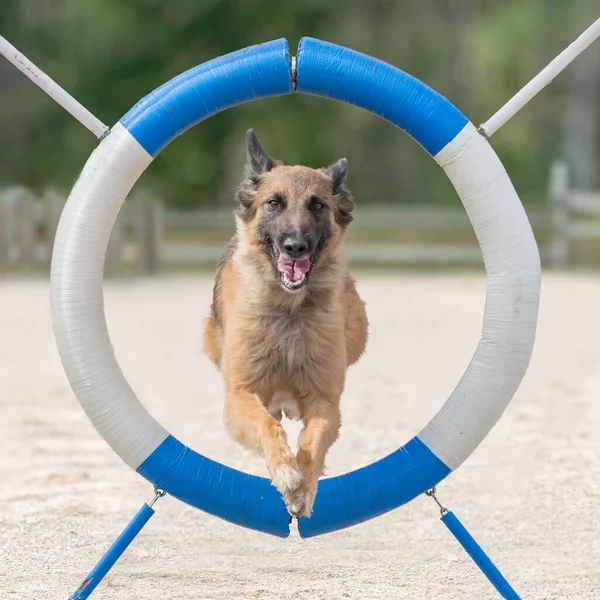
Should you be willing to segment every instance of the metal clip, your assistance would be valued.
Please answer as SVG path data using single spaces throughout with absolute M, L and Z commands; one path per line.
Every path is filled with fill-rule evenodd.
M 448 511 L 441 503 L 438 499 L 436 495 L 436 488 L 435 486 L 429 490 L 428 490 L 424 493 L 429 497 L 431 497 L 436 503 L 440 509 L 441 516 L 444 516 Z
M 152 508 L 155 503 L 161 498 L 166 495 L 166 491 L 165 490 L 161 490 L 155 487 L 154 486 L 154 491 L 155 495 L 151 502 L 149 503 L 149 507 Z
M 489 141 L 491 136 L 489 136 L 484 127 L 485 124 L 481 124 L 477 129 L 477 132 L 483 137 L 487 140 Z

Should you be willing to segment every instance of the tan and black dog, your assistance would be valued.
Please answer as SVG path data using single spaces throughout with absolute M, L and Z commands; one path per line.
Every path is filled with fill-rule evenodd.
M 263 454 L 273 484 L 282 494 L 289 512 L 294 516 L 310 516 L 327 451 L 337 438 L 340 425 L 340 397 L 344 388 L 347 367 L 357 361 L 365 349 L 368 324 L 364 303 L 359 296 L 344 259 L 342 245 L 344 233 L 351 221 L 355 204 L 345 185 L 347 162 L 343 158 L 327 169 L 316 170 L 302 166 L 285 166 L 269 157 L 260 145 L 253 131 L 247 131 L 248 160 L 245 179 L 237 189 L 236 232 L 218 266 L 210 317 L 205 321 L 204 350 L 224 375 L 226 391 L 224 418 L 229 432 L 236 441 Z M 300 435 L 297 457 L 290 449 L 281 421 L 282 413 L 291 418 L 302 419 L 304 427 Z

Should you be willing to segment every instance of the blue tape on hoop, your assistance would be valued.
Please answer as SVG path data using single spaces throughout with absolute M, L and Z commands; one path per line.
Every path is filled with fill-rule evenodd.
M 409 502 L 444 479 L 451 471 L 416 436 L 401 448 L 379 461 L 360 469 L 341 476 L 320 480 L 312 517 L 299 519 L 298 525 L 301 536 L 305 538 L 327 533 L 360 523 L 394 509 Z
M 136 471 L 158 488 L 183 501 L 204 511 L 239 525 L 283 537 L 288 536 L 290 519 L 280 494 L 267 479 L 243 473 L 207 458 L 188 448 L 170 435 L 144 462 Z M 443 463 L 416 437 L 404 446 L 380 461 L 341 476 L 321 480 L 312 518 L 299 520 L 299 530 L 302 537 L 311 537 L 354 525 L 401 506 L 435 485 L 450 473 L 450 469 Z
M 185 72 L 161 86 L 137 103 L 120 121 L 149 154 L 154 157 L 177 136 L 202 120 L 230 107 L 255 99 L 285 94 L 292 91 L 289 47 L 286 39 L 280 39 L 234 52 L 207 62 Z
M 393 123 L 414 138 L 433 157 L 455 137 L 469 121 L 464 114 L 445 98 L 417 79 L 394 66 L 347 48 L 305 36 L 299 43 L 297 60 L 296 91 L 339 100 L 361 107 Z
M 166 491 L 171 495 L 206 512 L 242 526 L 272 534 L 279 537 L 287 537 L 289 533 L 289 524 L 291 520 L 280 494 L 267 479 L 247 474 L 231 468 L 209 459 L 190 449 L 170 435 L 136 470 L 158 488 Z
M 303 38 L 298 51 L 296 91 L 339 100 L 359 106 L 391 122 L 406 131 L 433 156 L 452 141 L 468 122 L 465 116 L 446 99 L 421 82 L 393 66 L 351 50 L 310 38 Z M 196 123 L 224 109 L 249 100 L 292 92 L 289 49 L 286 40 L 277 40 L 242 50 L 208 62 L 177 77 L 148 95 L 124 116 L 121 122 L 150 155 L 154 156 L 174 138 Z M 268 480 L 237 471 L 200 455 L 169 436 L 136 470 L 157 487 L 187 503 L 236 524 L 282 537 L 288 536 L 290 519 L 280 495 Z M 401 448 L 378 462 L 342 476 L 320 480 L 313 516 L 299 521 L 300 535 L 310 537 L 357 524 L 403 505 L 444 479 L 451 471 L 417 437 Z

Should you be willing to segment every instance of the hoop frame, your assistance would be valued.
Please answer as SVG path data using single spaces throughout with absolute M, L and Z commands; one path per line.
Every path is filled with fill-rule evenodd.
M 488 282 L 482 336 L 470 364 L 444 406 L 415 438 L 382 460 L 342 476 L 321 480 L 312 518 L 299 520 L 300 535 L 310 537 L 359 523 L 400 506 L 439 483 L 474 451 L 496 422 L 512 398 L 528 367 L 536 331 L 541 275 L 539 253 L 527 216 L 502 164 L 488 142 L 456 107 L 423 83 L 392 66 L 352 50 L 310 38 L 302 38 L 298 50 L 295 91 L 340 100 L 369 110 L 409 133 L 446 172 L 463 203 L 481 246 Z M 125 379 L 114 356 L 104 315 L 102 283 L 104 260 L 111 230 L 127 194 L 158 152 L 191 126 L 219 111 L 253 99 L 292 93 L 293 87 L 288 41 L 281 39 L 228 54 L 187 71 L 146 96 L 125 115 L 91 155 L 71 193 L 60 220 L 54 246 L 51 271 L 51 300 L 55 334 L 61 358 L 72 388 L 96 429 L 126 463 L 157 487 L 200 509 L 238 524 L 286 538 L 291 520 L 280 496 L 267 479 L 248 475 L 198 454 L 174 438 L 148 414 Z

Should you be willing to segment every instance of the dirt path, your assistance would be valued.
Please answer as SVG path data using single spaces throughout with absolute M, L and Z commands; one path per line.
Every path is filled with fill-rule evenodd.
M 525 599 L 598 600 L 600 592 L 600 276 L 545 276 L 537 347 L 529 374 L 507 413 L 469 461 L 440 487 L 440 497 L 458 514 Z M 150 486 L 122 463 L 99 437 L 75 401 L 62 370 L 51 331 L 47 282 L 0 282 L 0 479 L 0 598 L 5 599 L 66 599 L 137 509 L 152 496 Z M 311 540 L 280 540 L 233 526 L 165 497 L 154 518 L 93 597 L 100 599 L 343 599 L 492 599 L 498 597 L 444 528 L 431 501 L 425 498 L 364 525 Z M 382 457 L 416 434 L 443 402 L 465 369 L 479 337 L 484 294 L 484 277 L 475 275 L 370 276 L 359 276 L 359 287 L 368 303 L 372 324 L 369 352 L 351 372 L 343 404 L 342 436 L 329 455 L 328 474 L 338 474 Z M 220 376 L 200 351 L 201 321 L 210 301 L 210 278 L 181 278 L 108 284 L 106 291 L 107 314 L 116 352 L 127 377 L 150 411 L 174 434 L 199 451 L 235 467 L 264 475 L 262 462 L 230 442 L 221 425 L 222 387 Z

